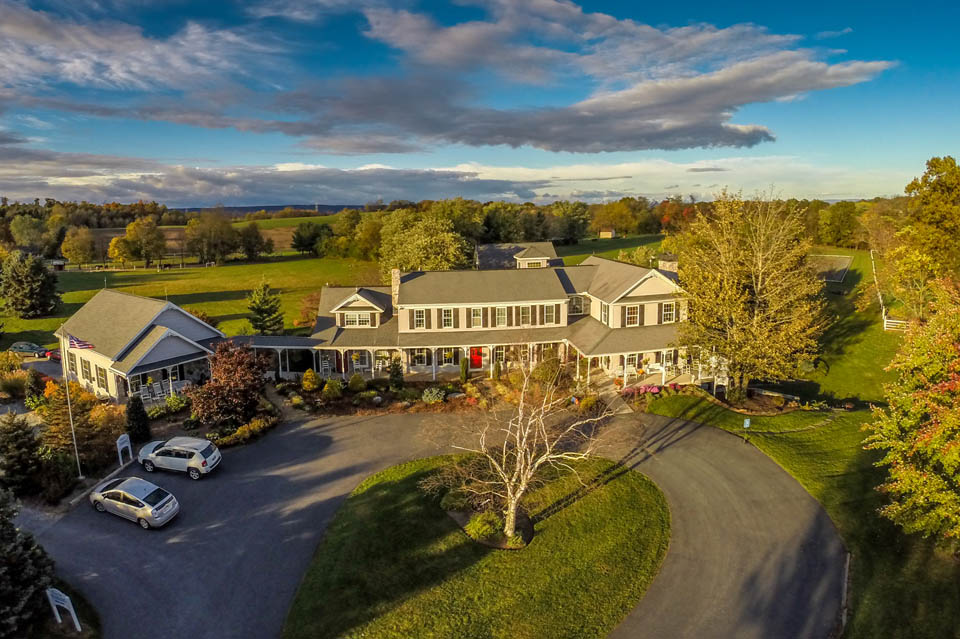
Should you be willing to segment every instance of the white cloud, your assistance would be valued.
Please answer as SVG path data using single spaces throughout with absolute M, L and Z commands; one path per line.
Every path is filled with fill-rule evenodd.
M 853 32 L 853 29 L 850 27 L 846 27 L 839 30 L 830 31 L 830 30 L 818 32 L 814 37 L 817 39 L 830 39 L 840 37 L 848 34 Z
M 113 21 L 79 22 L 29 8 L 11 0 L 0 0 L 0 50 L 0 86 L 15 87 L 41 86 L 47 82 L 67 82 L 75 85 L 115 89 L 196 88 L 223 83 L 223 76 L 241 75 L 274 49 L 264 43 L 265 38 L 255 40 L 235 31 L 210 29 L 196 23 L 188 23 L 184 28 L 165 39 L 146 37 L 139 27 Z

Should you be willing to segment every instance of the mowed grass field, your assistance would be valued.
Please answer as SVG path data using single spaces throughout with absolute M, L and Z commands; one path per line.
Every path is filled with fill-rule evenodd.
M 379 639 L 541 639 L 588 639 L 605 637 L 641 598 L 659 570 L 669 542 L 670 516 L 665 497 L 646 476 L 599 458 L 574 463 L 580 477 L 569 472 L 531 491 L 524 505 L 534 524 L 535 537 L 523 550 L 495 550 L 472 541 L 440 507 L 437 499 L 423 495 L 417 483 L 444 464 L 445 458 L 435 457 L 401 464 L 371 476 L 353 491 L 330 524 L 292 604 L 283 633 L 284 639 L 306 639 L 375 637 Z
M 55 316 L 31 320 L 1 317 L 4 334 L 0 342 L 0 350 L 17 341 L 30 341 L 51 347 L 56 346 L 53 331 L 104 286 L 132 293 L 171 301 L 188 309 L 203 310 L 221 321 L 219 328 L 229 335 L 238 333 L 247 326 L 246 295 L 264 278 L 280 293 L 286 328 L 291 328 L 299 313 L 300 300 L 308 294 L 319 290 L 325 285 L 379 284 L 379 276 L 376 263 L 352 259 L 330 258 L 304 258 L 290 256 L 261 262 L 205 267 L 172 268 L 158 272 L 154 269 L 123 271 L 89 272 L 64 272 L 59 274 L 59 288 L 62 293 L 63 304 Z
M 778 384 L 777 388 L 807 399 L 822 398 L 833 400 L 851 400 L 861 403 L 883 403 L 883 383 L 892 380 L 891 375 L 885 370 L 902 341 L 903 334 L 895 331 L 884 331 L 879 306 L 875 301 L 866 312 L 856 312 L 853 289 L 870 281 L 872 275 L 868 251 L 830 247 L 814 247 L 812 254 L 848 255 L 854 258 L 842 283 L 827 282 L 825 286 L 828 314 L 832 322 L 821 340 L 822 348 L 816 370 L 793 382 Z
M 738 434 L 769 456 L 802 484 L 807 491 L 821 503 L 838 529 L 853 558 L 851 566 L 850 615 L 845 637 L 849 639 L 898 638 L 960 638 L 960 562 L 947 553 L 936 550 L 933 543 L 918 536 L 909 536 L 877 513 L 884 497 L 874 489 L 883 481 L 884 471 L 874 465 L 880 455 L 863 449 L 863 425 L 873 419 L 869 411 L 837 412 L 813 412 L 799 411 L 778 417 L 753 417 L 749 434 L 743 430 L 743 416 L 696 397 L 677 395 L 651 401 L 649 412 L 697 421 Z
M 615 260 L 621 250 L 631 250 L 641 246 L 645 246 L 656 252 L 660 251 L 660 246 L 664 236 L 656 234 L 654 235 L 636 235 L 609 239 L 587 238 L 574 245 L 564 245 L 556 244 L 556 250 L 559 257 L 563 258 L 564 264 L 569 265 L 577 265 L 591 255 L 595 255 Z

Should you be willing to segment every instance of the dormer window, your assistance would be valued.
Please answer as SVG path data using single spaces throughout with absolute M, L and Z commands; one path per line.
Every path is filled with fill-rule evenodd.
M 609 304 L 605 303 L 601 303 L 600 314 L 601 323 L 605 325 L 609 325 Z
M 453 328 L 453 314 L 454 312 L 452 308 L 444 308 L 441 312 L 441 328 Z
M 425 309 L 414 309 L 414 329 L 424 329 L 426 325 L 426 313 Z
M 370 313 L 344 313 L 344 326 L 351 327 L 367 327 L 371 326 L 371 320 Z
M 548 304 L 543 306 L 543 310 L 544 324 L 553 324 L 557 322 L 555 315 L 555 308 L 553 304 Z
M 626 306 L 625 325 L 628 327 L 634 327 L 639 326 L 640 320 L 639 305 Z
M 527 326 L 531 324 L 531 310 L 530 306 L 520 306 L 520 322 L 522 326 Z
M 569 297 L 569 314 L 576 315 L 583 314 L 583 299 L 581 296 L 576 295 Z

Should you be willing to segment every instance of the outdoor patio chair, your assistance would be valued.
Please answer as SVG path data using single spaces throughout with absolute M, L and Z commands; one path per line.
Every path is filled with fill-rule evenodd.
M 155 382 L 152 387 L 152 393 L 155 398 L 159 399 L 165 396 L 165 393 L 162 384 L 159 382 Z

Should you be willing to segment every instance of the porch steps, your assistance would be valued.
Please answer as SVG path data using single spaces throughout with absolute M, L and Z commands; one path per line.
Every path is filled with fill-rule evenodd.
M 619 391 L 615 388 L 611 389 L 608 389 L 600 393 L 600 396 L 615 415 L 624 414 L 629 414 L 633 413 L 633 410 L 628 403 L 624 401 Z

